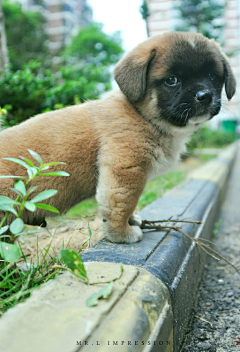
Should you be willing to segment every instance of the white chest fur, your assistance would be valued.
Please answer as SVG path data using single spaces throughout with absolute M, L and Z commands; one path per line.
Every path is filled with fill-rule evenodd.
M 171 142 L 166 146 L 159 146 L 155 149 L 154 153 L 154 157 L 152 157 L 151 168 L 148 177 L 148 181 L 167 172 L 172 169 L 176 168 L 178 166 L 181 154 L 186 151 L 186 143 L 189 139 L 189 136 L 181 136 L 171 139 Z

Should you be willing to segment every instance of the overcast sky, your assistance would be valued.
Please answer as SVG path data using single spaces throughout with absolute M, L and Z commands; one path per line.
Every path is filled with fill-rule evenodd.
M 107 33 L 112 33 L 115 31 L 121 31 L 122 33 L 123 45 L 125 50 L 128 51 L 143 41 L 147 38 L 145 26 L 145 22 L 143 20 L 139 11 L 139 8 L 142 3 L 142 0 L 118 0 L 120 1 L 112 0 L 88 0 L 88 3 L 92 6 L 93 12 L 93 17 L 94 21 L 104 23 L 104 31 Z

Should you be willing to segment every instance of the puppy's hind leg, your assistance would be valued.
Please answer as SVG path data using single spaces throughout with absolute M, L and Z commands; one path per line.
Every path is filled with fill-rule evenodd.
M 112 168 L 106 165 L 102 167 L 101 165 L 96 197 L 99 205 L 99 209 L 103 223 L 103 228 L 105 235 L 110 241 L 118 243 L 132 243 L 140 241 L 142 238 L 142 232 L 140 228 L 141 220 L 137 219 L 133 214 L 135 208 L 145 185 L 146 179 L 145 173 L 139 166 L 128 168 L 116 167 Z

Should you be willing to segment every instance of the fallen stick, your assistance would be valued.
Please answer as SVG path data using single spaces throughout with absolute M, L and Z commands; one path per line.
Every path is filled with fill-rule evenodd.
M 201 221 L 181 220 L 176 219 L 172 219 L 172 217 L 168 218 L 170 219 L 162 220 L 143 220 L 141 225 L 141 229 L 154 230 L 161 231 L 172 230 L 176 231 L 180 233 L 184 236 L 188 238 L 192 241 L 196 243 L 200 248 L 215 259 L 218 260 L 222 259 L 235 269 L 238 273 L 240 276 L 240 270 L 233 264 L 224 257 L 219 253 L 211 248 L 208 244 L 203 243 L 203 241 L 206 241 L 213 245 L 214 243 L 208 240 L 202 239 L 197 239 L 189 235 L 183 231 L 181 227 L 175 226 L 169 226 L 157 225 L 157 223 L 166 223 L 170 222 L 177 223 L 179 222 L 187 224 L 188 223 L 197 224 L 201 224 Z

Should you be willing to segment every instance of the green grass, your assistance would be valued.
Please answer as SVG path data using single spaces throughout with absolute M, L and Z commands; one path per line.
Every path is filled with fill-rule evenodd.
M 223 129 L 214 130 L 205 125 L 204 127 L 203 127 L 193 134 L 188 144 L 188 149 L 191 153 L 196 148 L 222 148 L 236 141 L 237 137 L 235 133 L 223 130 Z
M 51 241 L 47 248 L 40 250 L 38 248 L 38 241 L 37 243 L 37 263 L 33 263 L 26 258 L 20 246 L 24 262 L 20 265 L 15 262 L 9 263 L 3 260 L 0 260 L 0 316 L 10 308 L 14 307 L 16 304 L 25 301 L 30 296 L 31 292 L 42 284 L 54 278 L 66 270 L 68 270 L 67 266 L 71 269 L 70 266 L 76 265 L 74 261 L 68 259 L 69 263 L 72 264 L 66 266 L 66 261 L 63 257 L 63 252 L 68 251 L 69 242 L 65 247 L 63 243 L 57 257 L 52 257 L 49 252 L 52 244 Z M 89 228 L 89 238 L 83 245 L 91 238 L 91 231 Z M 81 248 L 78 253 L 71 251 L 77 255 L 81 252 Z M 69 270 L 75 275 L 76 275 L 75 271 Z M 69 253 L 64 255 L 69 257 Z
M 218 154 L 214 154 L 208 155 L 202 154 L 198 156 L 199 161 L 203 163 L 205 163 L 210 160 L 218 156 L 216 155 Z
M 158 177 L 147 183 L 147 184 L 140 198 L 138 203 L 137 210 L 138 212 L 140 210 L 160 197 L 168 190 L 172 188 L 181 182 L 185 179 L 186 175 L 187 174 L 182 171 L 178 171 L 174 172 L 170 172 L 164 176 Z
M 67 212 L 65 216 L 73 218 L 78 217 L 76 218 L 88 216 L 89 217 L 93 216 L 97 213 L 97 209 L 98 205 L 95 199 L 88 199 L 76 205 Z
M 170 172 L 163 176 L 158 177 L 147 183 L 147 184 L 139 200 L 136 210 L 139 211 L 146 206 L 158 198 L 163 196 L 166 191 L 172 188 L 181 182 L 186 178 L 186 171 L 181 170 Z M 66 213 L 66 217 L 72 218 L 76 218 L 93 217 L 97 214 L 98 205 L 95 199 L 89 199 L 76 205 L 72 208 Z M 197 158 L 202 165 L 204 163 L 217 156 L 215 155 L 208 155 L 200 154 Z
M 137 211 L 139 211 L 144 207 L 163 195 L 165 191 L 172 188 L 176 185 L 183 181 L 186 176 L 186 173 L 182 171 L 178 171 L 174 172 L 171 172 L 165 175 L 166 176 L 159 177 L 147 183 L 147 184 L 139 200 L 137 207 Z M 66 217 L 72 218 L 76 218 L 93 217 L 97 214 L 97 209 L 98 205 L 95 199 L 89 199 L 78 204 L 71 209 L 66 213 Z
M 38 263 L 33 265 L 27 260 L 26 256 L 22 253 L 24 261 L 23 265 L 25 265 L 25 271 L 19 266 L 17 266 L 16 262 L 11 263 L 1 260 L 0 263 L 0 315 L 10 308 L 16 305 L 17 303 L 22 302 L 28 297 L 29 297 L 32 291 L 43 283 L 55 277 L 60 273 L 60 269 L 55 269 L 54 266 L 55 265 L 61 264 L 60 256 L 56 258 L 51 257 L 50 261 L 45 260 L 47 255 L 48 255 L 51 244 L 46 248 L 44 253 L 41 252 L 41 261 L 39 253 L 38 254 Z

